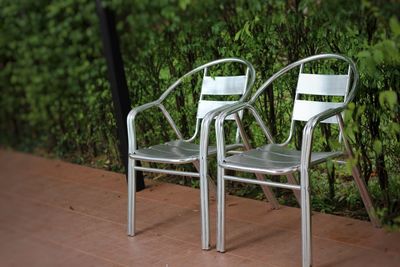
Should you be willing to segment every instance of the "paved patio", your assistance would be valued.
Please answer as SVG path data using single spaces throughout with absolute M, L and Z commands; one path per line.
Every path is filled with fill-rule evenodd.
M 138 194 L 138 235 L 132 238 L 126 237 L 126 183 L 123 175 L 54 160 L 46 159 L 12 151 L 0 150 L 0 266 L 188 266 L 300 266 L 300 209 L 286 207 L 272 211 L 267 203 L 231 196 L 227 199 L 227 252 L 223 254 L 214 251 L 200 251 L 199 190 L 171 184 L 154 183 Z M 325 214 L 315 213 L 313 217 L 314 266 L 376 266 L 395 267 L 400 266 L 400 233 L 387 233 L 383 230 L 374 228 L 367 222 Z M 213 243 L 215 234 L 215 202 L 211 204 Z

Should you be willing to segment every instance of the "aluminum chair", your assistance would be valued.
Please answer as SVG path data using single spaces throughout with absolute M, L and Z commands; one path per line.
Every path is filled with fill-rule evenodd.
M 199 67 L 187 73 L 170 86 L 161 96 L 158 100 L 142 105 L 131 110 L 127 118 L 129 146 L 128 189 L 128 227 L 127 231 L 129 236 L 135 236 L 135 217 L 136 203 L 135 198 L 136 186 L 135 181 L 136 171 L 142 171 L 194 177 L 200 177 L 201 205 L 202 249 L 210 249 L 209 238 L 208 191 L 207 172 L 207 155 L 216 154 L 216 146 L 208 146 L 208 135 L 209 127 L 205 130 L 201 128 L 201 136 L 207 136 L 206 140 L 200 137 L 200 145 L 196 144 L 194 142 L 198 135 L 200 126 L 200 121 L 207 116 L 206 125 L 209 126 L 211 121 L 217 113 L 218 109 L 229 104 L 233 104 L 238 101 L 217 101 L 207 100 L 204 96 L 223 96 L 232 95 L 241 96 L 240 101 L 242 101 L 249 93 L 255 79 L 255 71 L 252 65 L 247 61 L 235 58 L 227 58 L 210 62 Z M 183 136 L 167 110 L 163 104 L 168 95 L 176 89 L 182 82 L 200 71 L 204 72 L 201 89 L 200 98 L 197 111 L 195 132 L 191 138 L 187 139 Z M 135 119 L 138 114 L 153 107 L 158 107 L 161 111 L 177 136 L 177 140 L 144 148 L 137 148 L 137 136 L 136 132 L 141 128 L 137 127 Z M 213 77 L 208 75 L 209 68 L 228 63 L 231 64 L 238 64 L 243 66 L 247 69 L 243 75 L 235 76 L 221 76 Z M 185 164 L 192 163 L 199 172 L 192 172 L 137 166 L 135 161 L 140 161 L 156 163 L 177 164 Z M 227 147 L 231 149 L 240 147 L 238 131 L 236 137 L 236 142 Z M 203 148 L 200 157 L 200 146 L 201 144 Z M 238 115 L 241 117 L 242 112 Z
M 225 252 L 225 181 L 242 182 L 291 189 L 300 191 L 301 199 L 302 262 L 303 267 L 312 266 L 311 231 L 311 218 L 309 170 L 312 166 L 340 156 L 354 157 L 350 144 L 343 132 L 344 126 L 342 115 L 347 105 L 354 97 L 359 76 L 355 65 L 351 59 L 340 55 L 332 54 L 321 54 L 302 59 L 285 67 L 268 79 L 257 91 L 253 97 L 246 103 L 240 103 L 230 106 L 220 113 L 215 122 L 216 126 L 218 156 L 217 203 L 217 251 Z M 254 108 L 254 104 L 258 97 L 276 80 L 293 68 L 299 68 L 299 73 L 291 122 L 289 138 L 283 144 L 276 144 L 273 138 L 261 117 Z M 267 138 L 269 144 L 228 157 L 225 152 L 224 120 L 229 116 L 245 109 L 249 110 Z M 343 141 L 345 151 L 314 152 L 312 148 L 313 135 L 315 127 L 321 123 L 339 124 L 340 137 Z M 282 183 L 269 180 L 261 181 L 249 178 L 245 178 L 226 174 L 226 170 L 234 170 L 243 172 L 260 173 L 268 175 L 287 175 L 300 171 L 300 185 L 289 183 Z M 349 66 L 347 73 L 334 75 L 324 74 L 304 73 L 305 66 L 318 60 L 320 65 L 334 60 Z M 375 226 L 379 226 L 379 222 L 376 217 L 374 209 L 364 181 L 360 176 L 359 166 L 353 166 L 352 173 L 371 221 Z M 301 151 L 286 147 L 293 135 L 295 124 L 299 121 L 307 122 L 303 129 Z M 302 100 L 300 95 L 309 95 L 341 97 L 343 101 L 339 102 L 329 102 Z

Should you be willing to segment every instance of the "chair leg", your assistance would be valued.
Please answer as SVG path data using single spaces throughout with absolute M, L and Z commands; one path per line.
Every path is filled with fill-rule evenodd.
M 248 136 L 245 131 L 242 123 L 240 118 L 235 113 L 235 120 L 238 126 L 239 134 L 242 139 L 244 147 L 247 151 L 252 149 Z M 274 194 L 271 188 L 267 186 L 261 186 L 264 193 L 269 203 L 272 205 L 273 209 L 279 209 L 279 203 Z M 257 179 L 261 181 L 265 181 L 265 177 L 263 174 L 259 173 L 255 173 Z
M 361 177 L 359 166 L 357 163 L 356 165 L 352 167 L 352 174 L 355 181 L 357 187 L 360 193 L 361 197 L 366 209 L 372 224 L 376 227 L 381 227 L 381 223 L 377 217 L 372 201 L 365 182 Z M 351 146 L 344 132 L 344 124 L 343 120 L 341 116 L 337 116 L 339 124 L 341 136 L 342 136 L 345 148 L 349 158 L 354 160 L 354 154 Z
M 302 267 L 308 267 L 312 266 L 312 251 L 311 218 L 311 211 L 310 194 L 309 181 L 308 170 L 301 170 L 301 218 L 302 240 Z
M 209 222 L 209 210 L 208 181 L 209 181 L 207 173 L 207 158 L 199 162 L 197 161 L 193 163 L 196 168 L 200 174 L 200 199 L 201 221 L 201 234 L 202 250 L 210 250 L 210 245 Z
M 217 242 L 216 247 L 217 251 L 222 252 L 226 251 L 225 250 L 225 181 L 223 177 L 224 175 L 224 169 L 220 167 L 218 167 L 217 188 Z
M 280 208 L 279 203 L 274 194 L 271 188 L 267 186 L 261 186 L 262 189 L 269 203 L 272 205 L 273 209 L 278 209 Z M 263 181 L 265 180 L 265 176 L 263 174 L 259 173 L 255 173 L 257 179 L 261 181 Z
M 135 160 L 130 158 L 129 157 L 128 164 L 128 217 L 127 232 L 129 236 L 134 236 L 135 234 L 135 218 L 136 206 L 135 208 L 136 202 L 136 172 L 134 168 L 135 166 Z
M 352 174 L 357 187 L 360 193 L 363 202 L 373 226 L 378 228 L 381 227 L 381 223 L 378 218 L 375 211 L 370 195 L 367 189 L 367 186 L 365 182 L 361 177 L 359 167 L 357 163 L 356 165 L 352 167 Z

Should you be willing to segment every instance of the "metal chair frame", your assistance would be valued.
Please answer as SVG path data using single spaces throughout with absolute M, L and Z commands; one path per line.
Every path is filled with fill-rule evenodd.
M 302 267 L 312 266 L 311 231 L 311 214 L 309 172 L 310 167 L 335 157 L 346 155 L 351 159 L 355 157 L 349 142 L 344 133 L 344 125 L 342 114 L 355 95 L 359 74 L 353 61 L 345 56 L 334 54 L 320 54 L 297 61 L 285 67 L 273 75 L 262 85 L 248 102 L 235 104 L 220 112 L 215 122 L 216 126 L 218 168 L 217 191 L 217 251 L 225 252 L 225 180 L 290 189 L 300 191 L 302 244 Z M 300 66 L 299 78 L 297 86 L 289 137 L 283 144 L 275 144 L 273 136 L 254 107 L 255 101 L 274 81 L 289 71 Z M 248 109 L 271 144 L 261 148 L 243 152 L 240 160 L 236 155 L 227 157 L 225 153 L 224 121 L 227 116 Z M 339 136 L 343 141 L 345 152 L 312 152 L 312 142 L 315 127 L 321 123 L 339 123 Z M 303 74 L 303 68 L 304 64 L 314 61 L 327 59 L 343 61 L 349 65 L 348 75 L 331 75 Z M 300 185 L 295 184 L 289 179 L 287 184 L 268 180 L 263 181 L 229 175 L 225 174 L 226 169 L 255 173 L 261 173 L 269 175 L 291 175 L 295 172 L 300 172 Z M 379 227 L 380 223 L 377 217 L 365 182 L 361 177 L 358 164 L 352 167 L 352 173 L 373 226 Z M 314 104 L 309 101 L 303 103 L 299 99 L 299 94 L 330 95 L 340 95 L 344 97 L 343 103 L 334 103 L 318 102 Z M 293 136 L 295 121 L 307 121 L 303 129 L 301 151 L 289 150 L 286 146 Z M 274 149 L 282 153 L 287 153 L 286 159 L 291 158 L 286 162 L 283 155 L 276 156 L 276 166 L 269 166 L 267 160 L 263 161 L 264 166 L 255 166 L 259 163 L 252 163 L 250 156 L 259 155 L 265 155 L 266 160 L 270 156 L 273 162 Z M 314 82 L 313 78 L 317 81 L 315 85 L 320 88 L 316 91 L 302 88 L 301 82 Z M 340 83 L 346 87 L 344 91 L 336 92 L 336 83 Z M 307 110 L 301 110 L 303 104 L 307 104 Z M 244 160 L 245 155 L 250 155 L 248 161 Z M 317 111 L 311 112 L 312 107 L 317 107 Z M 296 115 L 299 111 L 307 114 Z M 352 82 L 350 87 L 351 75 Z
M 210 125 L 218 112 L 228 105 L 244 101 L 249 94 L 255 79 L 255 71 L 253 66 L 248 62 L 244 60 L 236 58 L 227 58 L 213 61 L 198 67 L 184 75 L 171 85 L 161 96 L 158 100 L 143 105 L 132 109 L 127 117 L 129 148 L 128 177 L 128 224 L 127 231 L 129 236 L 135 236 L 136 200 L 136 171 L 142 171 L 194 177 L 200 177 L 201 234 L 202 249 L 208 250 L 210 248 L 209 239 L 208 183 L 207 166 L 207 157 L 212 154 L 216 154 L 216 148 L 210 148 L 208 138 Z M 202 87 L 196 119 L 196 127 L 193 136 L 188 139 L 185 139 L 168 111 L 163 104 L 163 102 L 171 92 L 175 90 L 184 80 L 200 71 L 204 71 Z M 161 111 L 177 136 L 178 140 L 144 149 L 138 149 L 137 144 L 137 134 L 136 119 L 137 115 L 153 107 L 158 107 Z M 220 76 L 215 77 L 207 76 L 207 72 L 210 67 L 225 63 L 238 63 L 246 66 L 246 74 L 243 76 Z M 179 164 L 183 164 L 192 163 L 199 172 L 190 172 L 166 169 L 162 169 L 139 166 L 135 163 L 137 160 L 156 163 Z M 210 101 L 204 100 L 204 95 L 231 95 L 233 91 L 233 95 L 242 95 L 239 101 Z M 242 146 L 239 142 L 239 130 L 237 130 L 236 139 L 236 143 L 229 146 L 229 150 Z M 201 120 L 200 146 L 193 143 L 198 134 Z M 272 198 L 277 203 L 270 190 L 268 198 Z M 169 157 L 168 153 L 174 153 L 173 157 Z M 239 112 L 238 117 L 242 117 L 242 112 Z M 185 155 L 188 150 L 191 153 Z

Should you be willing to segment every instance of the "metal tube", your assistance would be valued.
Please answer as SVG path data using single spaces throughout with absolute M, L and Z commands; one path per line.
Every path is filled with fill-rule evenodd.
M 257 112 L 255 108 L 253 106 L 249 105 L 247 108 L 249 109 L 254 117 L 261 128 L 264 134 L 268 139 L 269 142 L 271 143 L 275 143 L 274 140 L 274 139 L 268 128 L 264 123 L 261 117 Z
M 198 171 L 200 175 L 200 199 L 201 221 L 201 234 L 202 250 L 209 250 L 210 248 L 209 220 L 208 189 L 208 184 L 209 180 L 207 174 L 207 156 L 198 161 L 193 162 L 193 164 Z
M 156 101 L 152 101 L 154 102 L 147 103 L 141 106 L 132 109 L 129 113 L 127 117 L 127 122 L 128 138 L 129 154 L 133 154 L 135 150 L 137 150 L 136 129 L 136 124 L 135 122 L 137 114 L 144 111 L 148 109 L 159 105 L 160 104 Z
M 135 224 L 136 203 L 136 181 L 135 160 L 134 160 L 130 158 L 128 160 L 128 215 L 127 232 L 129 236 L 134 236 L 135 234 L 135 230 L 136 222 Z
M 303 168 L 301 172 L 301 218 L 302 240 L 302 267 L 308 267 L 312 266 L 312 249 L 311 244 L 312 246 L 311 237 L 312 239 L 311 230 L 311 216 L 310 197 L 310 193 L 308 172 L 307 168 Z
M 135 170 L 145 171 L 150 172 L 159 173 L 176 175 L 185 176 L 196 177 L 200 177 L 199 173 L 191 172 L 186 172 L 173 170 L 159 169 L 151 168 L 147 167 L 143 167 L 135 166 L 134 169 Z
M 194 141 L 196 138 L 199 131 L 200 121 L 200 119 L 196 119 L 195 131 L 193 135 L 193 136 L 188 139 L 187 139 L 184 141 L 190 142 Z
M 202 121 L 201 125 L 200 140 L 200 150 L 199 157 L 200 155 L 199 164 L 200 184 L 201 198 L 201 202 L 202 222 L 206 224 L 206 226 L 202 226 L 202 248 L 207 250 L 210 248 L 209 239 L 209 217 L 208 186 L 209 182 L 211 185 L 211 178 L 207 175 L 208 165 L 208 160 L 207 162 L 208 154 L 209 134 L 211 123 L 214 119 L 214 117 L 227 107 L 222 107 L 214 110 L 206 114 Z
M 240 182 L 255 184 L 262 185 L 277 187 L 282 188 L 296 190 L 300 190 L 300 186 L 298 185 L 287 184 L 270 181 L 263 181 L 246 178 L 238 177 L 236 176 L 224 175 L 224 179 L 233 181 Z
M 250 150 L 252 148 L 247 135 L 245 131 L 242 123 L 240 118 L 238 117 L 236 112 L 235 118 L 236 122 L 237 123 L 239 132 L 243 141 L 244 146 L 246 150 Z M 269 187 L 265 186 L 261 186 L 264 193 L 268 201 L 273 207 L 275 209 L 279 209 L 279 203 L 275 197 L 274 193 L 273 192 Z M 262 181 L 265 180 L 265 176 L 263 174 L 259 173 L 255 173 L 257 179 Z
M 225 252 L 225 189 L 224 172 L 224 168 L 220 167 L 218 167 L 217 182 L 217 241 L 216 248 L 218 252 Z
M 210 62 L 198 67 L 187 73 L 180 78 L 167 89 L 161 96 L 158 101 L 162 102 L 169 94 L 172 91 L 184 80 L 188 77 L 200 71 L 204 70 L 204 69 L 218 64 L 225 63 L 233 62 L 245 64 L 249 69 L 250 71 L 250 81 L 248 84 L 247 89 L 251 88 L 253 86 L 255 79 L 255 72 L 254 68 L 248 61 L 236 58 L 223 58 L 225 59 L 221 59 Z M 248 98 L 246 97 L 250 94 L 250 90 L 246 90 L 243 96 L 243 99 Z
M 160 104 L 159 107 L 163 113 L 170 125 L 178 137 L 179 139 L 183 139 L 183 135 L 182 135 L 174 121 L 167 110 L 163 104 Z
M 360 193 L 361 197 L 370 219 L 372 224 L 376 227 L 381 227 L 381 223 L 377 217 L 372 201 L 365 182 L 361 177 L 361 176 L 358 164 L 352 166 L 352 174 L 357 187 Z M 339 114 L 337 115 L 338 119 L 340 132 L 342 135 L 344 145 L 349 158 L 354 159 L 353 151 L 349 142 L 344 132 L 344 123 L 341 115 Z
M 349 64 L 353 72 L 354 76 L 352 87 L 349 94 L 346 99 L 345 104 L 347 104 L 352 101 L 355 95 L 357 87 L 356 88 L 359 77 L 359 75 L 355 66 L 355 63 L 349 58 L 341 55 L 333 54 L 319 54 L 321 55 L 316 55 L 308 57 L 288 65 L 277 72 L 269 78 L 266 82 L 262 84 L 256 92 L 247 103 L 253 104 L 257 99 L 270 84 L 275 80 L 290 70 L 299 66 L 305 63 L 321 59 L 338 59 L 343 60 Z
M 313 136 L 313 132 L 317 119 L 306 124 L 303 131 L 303 137 L 301 151 L 300 176 L 301 175 L 300 181 L 301 193 L 301 218 L 302 240 L 302 267 L 308 267 L 312 266 L 312 250 L 311 246 L 312 242 L 311 227 L 311 213 L 310 192 L 309 175 L 308 171 L 310 162 L 311 152 L 311 145 Z
M 310 161 L 312 149 L 312 145 L 313 135 L 314 129 L 318 122 L 323 120 L 333 112 L 333 110 L 329 110 L 314 117 L 308 121 L 303 130 L 303 134 L 301 152 L 300 171 L 301 203 L 301 218 L 302 240 L 302 267 L 308 267 L 312 266 L 312 249 L 311 216 L 310 189 L 309 176 L 309 171 Z
M 286 175 L 287 177 L 288 182 L 291 184 L 299 185 L 298 184 L 298 182 L 294 176 L 293 173 L 290 173 Z M 293 192 L 297 201 L 300 206 L 301 206 L 301 195 L 299 191 L 295 190 L 293 190 Z

